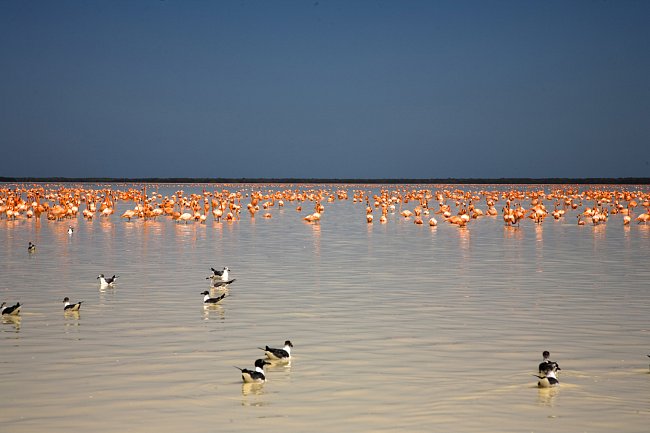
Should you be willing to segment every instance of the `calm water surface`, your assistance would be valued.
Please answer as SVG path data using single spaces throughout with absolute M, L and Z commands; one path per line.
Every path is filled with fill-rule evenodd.
M 113 217 L 62 221 L 0 220 L 0 300 L 24 304 L 21 320 L 4 319 L 0 327 L 0 422 L 3 431 L 190 432 L 324 431 L 335 432 L 649 432 L 650 420 L 650 262 L 650 225 L 623 226 L 621 215 L 612 215 L 606 225 L 578 227 L 574 210 L 558 222 L 549 217 L 540 227 L 527 220 L 518 228 L 504 228 L 500 216 L 475 219 L 464 230 L 440 221 L 439 227 L 419 226 L 395 213 L 385 225 L 365 223 L 365 205 L 348 200 L 327 204 L 320 224 L 306 224 L 302 219 L 312 205 L 299 214 L 292 203 L 271 210 L 271 220 L 242 213 L 241 221 L 176 224 L 169 219 L 125 221 L 118 216 L 134 204 L 120 201 Z M 287 338 L 295 344 L 292 363 L 269 366 L 266 385 L 243 385 L 235 366 L 250 367 L 262 354 L 258 346 L 280 347 Z M 222 305 L 204 309 L 200 293 L 208 288 L 209 267 L 229 266 L 235 281 Z M 539 391 L 533 376 L 544 349 L 562 366 L 560 388 Z M 79 315 L 64 315 L 61 302 L 64 296 L 85 301 Z M 97 274 L 120 275 L 116 288 L 100 289 Z M 38 244 L 36 254 L 27 254 L 28 241 Z M 185 192 L 201 193 L 201 186 L 184 186 Z M 69 224 L 76 229 L 71 237 L 66 232 Z

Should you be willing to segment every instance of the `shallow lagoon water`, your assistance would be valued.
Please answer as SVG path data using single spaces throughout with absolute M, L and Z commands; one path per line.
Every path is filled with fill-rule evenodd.
M 539 227 L 527 219 L 519 228 L 504 227 L 500 216 L 479 218 L 461 230 L 440 220 L 438 227 L 419 226 L 395 213 L 386 225 L 366 223 L 364 205 L 348 200 L 327 204 L 320 224 L 307 224 L 294 204 L 271 209 L 271 220 L 243 213 L 240 221 L 176 224 L 169 219 L 125 221 L 118 216 L 133 203 L 119 202 L 115 215 L 90 221 L 0 220 L 0 300 L 24 304 L 21 320 L 4 319 L 0 327 L 0 423 L 13 432 L 85 430 L 96 432 L 233 431 L 462 432 L 647 432 L 650 421 L 650 300 L 650 225 L 623 226 L 621 215 L 612 215 L 605 226 L 577 226 L 574 210 L 558 221 L 549 218 Z M 243 385 L 235 366 L 250 368 L 264 345 L 280 347 L 287 338 L 295 344 L 291 364 L 274 364 L 267 369 L 267 384 Z M 227 266 L 236 280 L 221 305 L 204 309 L 200 293 L 208 288 L 209 268 Z M 544 349 L 562 366 L 560 388 L 540 391 L 533 376 Z M 61 299 L 85 300 L 79 315 L 64 314 Z M 97 274 L 120 275 L 116 288 L 99 289 Z M 27 242 L 37 243 L 37 253 L 27 254 Z M 185 192 L 202 192 L 202 186 L 184 186 Z M 169 195 L 176 189 L 170 186 L 159 191 Z M 71 237 L 66 232 L 69 224 L 76 229 Z

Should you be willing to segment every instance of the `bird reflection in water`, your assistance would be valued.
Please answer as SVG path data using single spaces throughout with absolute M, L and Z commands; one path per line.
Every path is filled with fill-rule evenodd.
M 538 404 L 550 407 L 552 407 L 555 405 L 555 401 L 560 391 L 560 387 L 553 387 L 551 388 L 538 388 Z
M 266 358 L 269 363 L 266 368 L 267 371 L 282 372 L 289 372 L 291 369 L 291 358 L 284 360 L 273 360 Z
M 21 322 L 22 318 L 18 315 L 3 315 L 2 318 L 2 324 L 13 325 L 16 332 L 20 331 Z
M 108 233 L 112 231 L 114 226 L 113 222 L 106 218 L 103 218 L 100 223 L 100 227 L 103 233 Z
M 459 239 L 459 246 L 462 250 L 464 257 L 469 252 L 470 248 L 470 230 L 465 227 L 459 227 L 457 231 Z
M 203 306 L 203 319 L 206 321 L 211 320 L 225 320 L 225 311 L 222 305 L 215 304 L 209 304 Z
M 252 407 L 260 407 L 269 405 L 269 401 L 266 401 L 265 394 L 265 388 L 263 383 L 242 383 L 242 395 L 241 406 Z
M 79 330 L 80 324 L 80 315 L 79 311 L 67 311 L 63 313 L 64 315 L 64 331 L 66 334 L 71 333 L 77 334 Z M 76 337 L 77 339 L 80 337 Z
M 537 243 L 543 242 L 543 226 L 540 224 L 539 224 L 535 226 L 535 239 Z
M 519 227 L 515 226 L 504 226 L 504 238 L 509 239 L 516 239 L 514 240 L 520 241 L 524 239 L 524 232 L 523 230 L 519 230 Z
M 264 388 L 264 383 L 257 383 L 253 382 L 251 383 L 242 383 L 242 396 L 257 395 L 262 395 L 265 393 Z M 251 404 L 251 402 L 243 401 L 241 405 L 261 405 L 259 404 Z
M 99 306 L 103 306 L 114 300 L 117 290 L 114 286 L 100 286 L 99 291 Z
M 543 232 L 542 226 L 543 225 L 539 224 L 535 226 L 535 235 L 536 243 L 535 241 L 536 261 L 536 272 L 543 272 L 544 255 Z
M 66 333 L 79 327 L 80 325 L 80 311 L 64 311 L 64 325 Z
M 313 237 L 313 243 L 314 253 L 316 256 L 320 256 L 321 242 L 321 231 L 320 224 L 311 224 Z
M 64 318 L 67 320 L 74 321 L 78 321 L 80 318 L 80 312 L 78 311 L 73 311 L 67 310 L 69 311 L 64 311 Z

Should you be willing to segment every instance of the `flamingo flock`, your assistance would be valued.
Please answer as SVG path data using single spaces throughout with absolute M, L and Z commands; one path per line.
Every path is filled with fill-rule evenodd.
M 523 187 L 506 190 L 420 189 L 397 185 L 376 190 L 359 188 L 349 191 L 343 188 L 295 188 L 279 189 L 280 185 L 268 185 L 266 190 L 246 190 L 243 184 L 239 190 L 226 189 L 186 194 L 182 188 L 165 197 L 158 193 L 156 184 L 147 184 L 139 188 L 128 184 L 126 189 L 75 187 L 48 185 L 27 186 L 17 185 L 0 188 L 0 219 L 11 221 L 24 219 L 39 220 L 44 216 L 48 221 L 63 221 L 77 218 L 80 212 L 83 220 L 92 221 L 97 214 L 102 218 L 111 219 L 119 203 L 129 204 L 119 217 L 127 222 L 137 219 L 148 220 L 167 218 L 179 224 L 199 223 L 204 224 L 211 219 L 216 222 L 237 222 L 243 217 L 241 211 L 244 206 L 250 218 L 255 218 L 260 211 L 263 218 L 272 219 L 274 209 L 282 209 L 286 203 L 293 205 L 304 222 L 317 225 L 326 216 L 326 207 L 352 198 L 352 202 L 362 205 L 366 224 L 386 224 L 399 218 L 421 225 L 438 226 L 438 219 L 460 228 L 466 228 L 476 219 L 501 215 L 505 227 L 518 227 L 526 220 L 542 225 L 550 216 L 556 221 L 564 220 L 566 215 L 573 212 L 579 225 L 605 225 L 611 217 L 621 216 L 621 224 L 628 226 L 633 222 L 646 225 L 650 218 L 650 193 L 641 190 L 611 189 L 601 186 L 579 188 L 575 186 L 552 186 L 550 193 L 535 187 Z M 303 215 L 303 207 L 313 210 Z M 148 193 L 147 188 L 156 190 Z

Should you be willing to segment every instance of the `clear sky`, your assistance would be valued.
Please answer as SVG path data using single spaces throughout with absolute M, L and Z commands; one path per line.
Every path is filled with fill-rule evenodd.
M 431 0 L 195 1 L 187 0 L 61 1 L 1 0 L 0 11 L 0 176 L 131 177 L 262 177 L 359 178 L 650 177 L 650 1 L 507 1 Z

